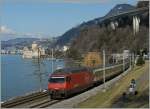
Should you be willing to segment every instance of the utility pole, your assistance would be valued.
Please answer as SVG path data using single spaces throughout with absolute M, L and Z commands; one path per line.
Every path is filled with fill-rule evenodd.
M 42 89 L 43 85 L 43 76 L 46 72 L 42 70 L 45 69 L 43 65 L 44 65 L 42 59 L 40 58 L 41 52 L 39 47 L 38 47 L 35 52 L 38 54 L 33 56 L 36 56 L 34 58 L 36 59 L 33 60 L 33 64 L 35 68 L 35 70 L 33 74 L 36 76 L 39 83 L 39 87 L 38 85 L 39 88 L 39 91 L 42 91 L 43 87 Z
M 129 57 L 130 61 L 129 59 L 130 65 L 130 70 L 132 67 L 132 53 L 130 53 Z
M 124 52 L 123 54 L 123 73 L 125 70 L 125 58 L 124 60 L 125 56 L 124 58 Z
M 52 74 L 53 72 L 53 47 L 52 50 L 52 55 L 51 53 L 52 57 Z
M 116 63 L 115 60 L 114 54 L 113 56 L 113 64 Z
M 132 55 L 132 65 L 134 68 L 135 61 L 134 52 Z
M 105 50 L 103 50 L 103 79 L 104 89 L 104 91 L 106 87 L 105 80 Z
M 38 46 L 38 61 L 39 73 L 40 85 L 40 91 L 42 91 L 42 79 L 41 68 L 40 63 L 41 65 L 40 58 L 40 51 Z

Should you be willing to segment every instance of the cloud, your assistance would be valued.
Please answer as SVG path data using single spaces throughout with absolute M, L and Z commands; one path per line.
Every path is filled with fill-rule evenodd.
M 7 27 L 3 25 L 4 26 L 0 26 L 0 33 L 5 34 L 15 34 L 15 32 Z
M 34 33 L 20 32 L 13 31 L 13 30 L 4 25 L 2 26 L 0 26 L 0 40 L 6 41 L 5 40 L 17 38 L 22 38 L 20 37 L 25 38 L 25 37 L 28 38 L 41 38 L 46 36 L 48 36 L 41 33 Z
M 15 35 L 28 36 L 40 36 L 39 32 L 38 34 L 34 33 L 20 33 L 16 32 L 4 25 L 2 26 L 0 26 L 0 34 L 1 34 L 5 35 L 3 34 L 10 35 Z

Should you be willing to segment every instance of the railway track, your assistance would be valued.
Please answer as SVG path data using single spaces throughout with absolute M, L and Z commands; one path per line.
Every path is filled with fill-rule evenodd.
M 44 108 L 56 103 L 60 102 L 62 100 L 50 100 L 48 96 L 48 92 L 38 92 L 40 93 L 35 93 L 24 97 L 18 98 L 15 100 L 11 100 L 7 102 L 1 104 L 1 107 L 6 108 L 23 108 L 21 107 L 28 108 Z
M 45 92 L 40 92 L 25 96 L 26 97 L 21 97 L 16 99 L 5 102 L 1 104 L 1 107 L 8 108 L 10 108 L 21 105 L 27 102 L 33 101 L 44 97 L 48 96 L 48 92 L 47 91 Z
M 44 108 L 56 103 L 60 102 L 60 100 L 51 100 L 48 99 L 41 101 L 37 103 L 34 103 L 27 107 L 32 108 Z

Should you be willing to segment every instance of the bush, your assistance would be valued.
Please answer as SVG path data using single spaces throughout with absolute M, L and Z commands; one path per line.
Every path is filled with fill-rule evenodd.
M 145 62 L 142 56 L 140 56 L 137 61 L 136 65 L 140 66 L 141 65 L 145 64 Z
M 80 52 L 76 49 L 72 48 L 70 48 L 70 49 L 66 51 L 66 54 L 67 58 L 71 58 L 75 60 L 81 60 L 82 59 L 81 56 Z

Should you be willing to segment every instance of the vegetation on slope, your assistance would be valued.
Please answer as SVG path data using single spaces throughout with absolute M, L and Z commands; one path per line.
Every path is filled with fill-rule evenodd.
M 94 51 L 100 51 L 103 49 L 105 49 L 111 53 L 116 52 L 121 52 L 125 49 L 127 49 L 137 53 L 142 49 L 146 51 L 148 51 L 148 34 L 149 36 L 148 28 L 144 26 L 141 26 L 138 34 L 134 36 L 133 33 L 132 27 L 131 26 L 127 26 L 125 27 L 119 28 L 114 31 L 110 29 L 106 28 L 100 28 L 99 26 L 95 25 L 90 27 L 89 27 L 81 31 L 79 36 L 72 42 L 71 47 L 78 50 L 83 53 L 85 52 Z
M 149 88 L 148 82 L 148 75 L 147 77 L 148 71 L 148 62 L 146 62 L 146 64 L 142 66 L 137 66 L 133 69 L 126 75 L 115 84 L 111 87 L 106 90 L 106 92 L 101 91 L 96 94 L 95 96 L 91 97 L 85 101 L 79 104 L 78 107 L 83 108 L 93 108 L 97 107 L 106 108 L 114 107 L 127 108 L 127 107 L 131 108 L 146 107 L 144 106 L 148 107 L 149 102 L 148 97 L 149 99 L 148 90 L 148 86 Z M 125 102 L 121 100 L 121 97 L 124 91 L 127 91 L 130 81 L 134 78 L 138 82 L 137 86 L 138 94 L 136 95 L 137 96 L 129 97 L 127 101 Z M 147 78 L 145 78 L 146 76 Z

